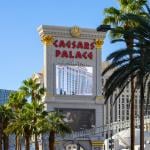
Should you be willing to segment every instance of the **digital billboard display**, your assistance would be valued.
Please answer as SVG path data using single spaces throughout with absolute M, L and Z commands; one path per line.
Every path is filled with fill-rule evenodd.
M 65 116 L 65 121 L 68 122 L 68 123 L 72 129 L 73 131 L 77 131 L 85 129 L 90 129 L 94 127 L 95 127 L 95 110 L 93 109 L 70 109 L 64 108 L 60 108 L 55 110 L 58 110 L 56 111 L 62 112 Z

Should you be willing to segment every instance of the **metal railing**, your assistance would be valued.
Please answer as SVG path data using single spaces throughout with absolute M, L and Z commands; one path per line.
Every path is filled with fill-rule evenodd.
M 125 120 L 127 121 L 112 122 L 114 123 L 107 124 L 103 126 L 93 128 L 89 129 L 85 129 L 80 131 L 72 132 L 71 134 L 67 134 L 63 137 L 62 137 L 59 135 L 56 136 L 56 138 L 62 138 L 66 140 L 79 138 L 86 139 L 92 136 L 97 135 L 101 136 L 102 137 L 108 138 L 112 135 L 110 135 L 111 131 L 113 134 L 118 133 L 118 132 L 128 128 L 130 127 L 130 120 Z M 147 125 L 150 131 L 150 114 L 149 116 L 145 116 L 144 118 L 144 122 L 145 128 Z M 139 118 L 135 118 L 135 127 L 139 128 L 138 127 L 140 126 L 140 122 Z

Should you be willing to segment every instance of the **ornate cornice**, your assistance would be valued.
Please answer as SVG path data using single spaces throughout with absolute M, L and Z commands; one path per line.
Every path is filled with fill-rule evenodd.
M 41 37 L 46 34 L 51 35 L 55 37 L 61 37 L 70 38 L 72 37 L 71 33 L 70 35 L 72 27 L 67 27 L 55 26 L 41 25 L 38 29 L 38 31 Z M 99 32 L 95 30 L 97 29 L 80 28 L 78 29 L 80 29 L 78 33 L 79 34 L 80 32 L 80 36 L 78 37 L 73 37 L 75 38 L 90 39 L 92 40 L 97 39 L 103 39 L 105 38 L 105 34 L 107 33 L 103 32 Z

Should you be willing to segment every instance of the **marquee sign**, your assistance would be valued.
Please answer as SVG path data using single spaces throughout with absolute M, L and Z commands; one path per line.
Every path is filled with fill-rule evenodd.
M 96 83 L 99 83 L 101 79 L 99 78 L 100 76 L 101 55 L 101 51 L 100 51 L 102 47 L 104 38 L 106 33 L 104 32 L 98 32 L 94 29 L 80 28 L 76 26 L 71 28 L 69 27 L 63 27 L 53 26 L 41 25 L 38 30 L 42 41 L 44 45 L 44 63 L 45 79 L 45 84 L 48 88 L 49 89 L 49 93 L 54 93 L 53 89 L 55 85 L 55 80 L 53 80 L 56 76 L 56 67 L 57 65 L 68 66 L 76 66 L 87 67 L 91 67 L 93 71 L 93 94 L 97 94 L 99 97 L 101 94 L 101 85 Z
M 88 125 L 86 128 L 89 128 L 94 125 L 97 126 L 101 126 L 103 123 L 103 104 L 102 89 L 101 80 L 102 82 L 101 73 L 101 50 L 106 33 L 107 32 L 97 31 L 96 29 L 73 27 L 54 26 L 44 25 L 40 25 L 38 30 L 41 40 L 43 44 L 44 54 L 44 63 L 43 67 L 44 69 L 43 73 L 44 81 L 44 85 L 46 92 L 44 99 L 45 105 L 47 110 L 50 111 L 57 109 L 57 108 L 65 112 L 67 115 L 71 113 L 73 116 L 77 115 L 80 120 L 77 124 L 81 123 L 79 129 L 82 125 L 84 129 L 85 127 L 85 123 L 83 119 L 87 119 L 85 115 L 88 112 L 83 112 L 87 110 L 90 114 L 88 119 Z M 77 127 L 73 122 L 74 128 L 78 128 L 78 124 Z M 84 115 L 79 116 L 77 112 Z
M 53 56 L 56 58 L 57 62 L 62 60 L 66 60 L 67 64 L 68 64 L 70 60 L 71 65 L 73 60 L 75 64 L 79 64 L 79 63 L 83 65 L 85 61 L 87 65 L 87 61 L 92 61 L 96 60 L 96 51 L 94 50 L 101 49 L 103 43 L 103 39 L 102 38 L 88 39 L 84 39 L 80 38 L 82 37 L 81 31 L 78 27 L 74 27 L 72 28 L 71 28 L 70 32 L 69 32 L 72 37 L 68 38 L 64 38 L 56 37 L 55 35 L 51 34 L 45 34 L 41 36 L 43 43 L 48 46 L 49 46 L 53 47 L 51 48 L 54 52 Z

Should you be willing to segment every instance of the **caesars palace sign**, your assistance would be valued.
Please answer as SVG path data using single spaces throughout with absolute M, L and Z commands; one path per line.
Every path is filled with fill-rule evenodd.
M 77 27 L 73 27 L 72 29 L 71 27 L 70 33 L 72 37 L 73 38 L 65 39 L 59 39 L 61 38 L 56 39 L 53 35 L 44 35 L 41 37 L 43 42 L 44 43 L 48 46 L 53 46 L 55 50 L 55 57 L 59 59 L 59 58 L 64 59 L 69 59 L 88 60 L 92 60 L 93 58 L 93 53 L 94 49 L 100 49 L 103 43 L 103 39 L 95 39 L 88 41 L 90 40 L 81 39 L 79 38 L 81 33 L 80 29 Z
M 54 95 L 54 88 L 56 84 L 54 80 L 52 80 L 56 78 L 56 69 L 55 69 L 57 65 L 79 66 L 92 67 L 93 71 L 93 91 L 94 95 L 97 95 L 96 100 L 101 99 L 101 81 L 100 76 L 101 76 L 100 72 L 101 66 L 101 50 L 106 33 L 106 32 L 101 31 L 99 32 L 94 29 L 82 28 L 76 27 L 65 27 L 55 26 L 41 25 L 38 29 L 38 31 L 44 46 L 44 72 L 45 78 L 44 82 L 50 96 Z

